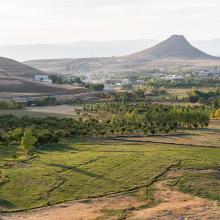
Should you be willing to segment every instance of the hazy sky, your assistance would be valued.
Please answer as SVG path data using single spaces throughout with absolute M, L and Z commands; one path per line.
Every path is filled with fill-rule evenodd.
M 173 34 L 183 34 L 190 39 L 195 40 L 216 38 L 220 37 L 220 0 L 0 0 L 0 44 L 19 44 L 42 43 L 67 42 L 81 41 L 85 40 L 98 41 L 136 39 L 146 38 L 149 39 L 163 39 Z

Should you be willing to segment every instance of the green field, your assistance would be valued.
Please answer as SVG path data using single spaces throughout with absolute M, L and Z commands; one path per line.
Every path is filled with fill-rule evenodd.
M 34 208 L 59 203 L 65 201 L 84 198 L 89 198 L 126 190 L 136 186 L 140 186 L 151 182 L 152 179 L 171 165 L 181 161 L 181 164 L 176 168 L 186 171 L 181 179 L 175 186 L 182 190 L 210 199 L 220 200 L 220 186 L 219 173 L 214 172 L 206 175 L 197 175 L 189 174 L 191 170 L 211 169 L 218 170 L 220 166 L 220 149 L 178 146 L 166 144 L 141 144 L 118 141 L 114 142 L 108 142 L 104 140 L 84 140 L 76 139 L 67 141 L 54 145 L 50 145 L 37 152 L 37 157 L 27 162 L 20 162 L 16 165 L 12 161 L 7 154 L 6 147 L 0 145 L 0 167 L 2 172 L 0 186 L 0 211 L 13 211 Z

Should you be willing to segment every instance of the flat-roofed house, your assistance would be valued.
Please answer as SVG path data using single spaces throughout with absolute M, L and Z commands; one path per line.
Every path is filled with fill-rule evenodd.
M 51 78 L 50 80 L 48 76 L 49 75 L 35 75 L 34 78 L 35 81 L 49 83 L 51 84 L 52 82 Z

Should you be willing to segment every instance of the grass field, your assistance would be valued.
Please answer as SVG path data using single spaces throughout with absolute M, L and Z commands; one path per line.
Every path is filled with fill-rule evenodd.
M 66 115 L 61 113 L 42 112 L 43 111 L 31 111 L 24 109 L 20 109 L 22 110 L 0 110 L 0 116 L 5 115 L 13 115 L 19 117 L 27 116 L 32 117 L 43 117 L 41 118 L 48 117 L 70 117 L 70 115 Z
M 5 146 L 0 146 L 0 167 L 2 172 L 1 176 L 0 191 L 0 211 L 13 211 L 34 208 L 54 204 L 69 200 L 94 197 L 116 192 L 127 190 L 133 187 L 140 186 L 151 182 L 153 178 L 170 166 L 176 164 L 179 160 L 181 163 L 177 169 L 184 171 L 180 181 L 174 186 L 184 191 L 193 192 L 193 194 L 205 197 L 211 199 L 219 200 L 220 190 L 219 170 L 220 164 L 220 149 L 179 146 L 164 144 L 155 144 L 151 143 L 141 144 L 130 142 L 116 141 L 113 143 L 92 139 L 84 140 L 77 139 L 65 141 L 59 144 L 47 146 L 43 150 L 39 150 L 36 158 L 27 162 L 20 162 L 16 165 L 13 164 L 7 153 Z M 193 170 L 216 170 L 203 176 L 198 173 L 198 177 L 190 172 Z M 208 181 L 202 181 L 207 179 L 207 175 L 209 175 Z

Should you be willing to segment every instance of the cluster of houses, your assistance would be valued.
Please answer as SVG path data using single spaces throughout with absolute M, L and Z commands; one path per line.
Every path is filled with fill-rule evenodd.
M 210 77 L 215 78 L 219 78 L 220 76 L 220 67 L 216 67 L 215 70 L 208 70 L 192 71 L 191 73 L 175 74 L 168 74 L 163 72 L 163 71 L 149 73 L 146 73 L 146 77 L 149 78 L 155 79 L 170 80 L 179 80 L 185 78 L 206 78 Z M 106 87 L 110 86 L 114 86 L 119 87 L 125 85 L 131 84 L 136 85 L 143 83 L 144 80 L 138 79 L 135 81 L 131 80 L 129 77 L 125 78 L 117 79 L 113 79 L 110 74 L 101 74 L 99 78 L 94 80 L 93 78 L 93 74 L 91 73 L 86 76 L 84 81 L 86 82 L 93 83 L 101 83 L 105 85 Z M 35 75 L 33 80 L 44 83 L 52 84 L 52 80 L 51 79 L 50 80 L 48 75 Z M 65 76 L 68 77 L 73 77 L 71 76 Z

